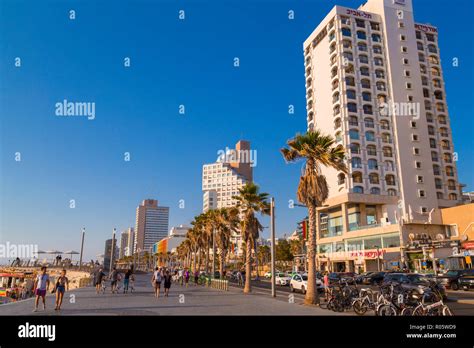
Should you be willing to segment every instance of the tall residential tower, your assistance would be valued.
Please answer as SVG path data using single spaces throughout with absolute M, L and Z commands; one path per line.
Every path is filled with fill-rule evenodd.
M 137 207 L 136 214 L 136 224 L 134 242 L 134 253 L 138 252 L 149 251 L 153 244 L 166 237 L 168 233 L 169 215 L 169 207 L 158 206 L 158 200 L 148 199 L 142 202 L 142 204 Z
M 347 151 L 349 173 L 346 175 L 333 169 L 323 169 L 331 191 L 325 207 L 320 208 L 317 221 L 319 261 L 327 268 L 351 270 L 362 268 L 373 270 L 376 266 L 376 255 L 383 256 L 385 264 L 420 266 L 428 253 L 435 251 L 435 258 L 447 257 L 451 249 L 446 240 L 457 239 L 451 233 L 451 229 L 441 223 L 440 208 L 461 204 L 462 199 L 453 152 L 453 144 L 438 45 L 438 30 L 434 26 L 415 23 L 411 0 L 369 0 L 358 9 L 335 6 L 304 43 L 308 129 L 317 128 L 332 135 Z

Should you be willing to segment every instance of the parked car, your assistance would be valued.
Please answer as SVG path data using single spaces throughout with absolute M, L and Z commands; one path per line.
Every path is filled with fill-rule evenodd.
M 474 289 L 474 274 L 465 274 L 458 279 L 458 283 L 460 288 L 466 291 L 469 291 L 470 289 Z
M 446 288 L 450 288 L 453 290 L 458 290 L 459 288 L 459 284 L 458 282 L 459 278 L 465 275 L 474 275 L 474 270 L 470 269 L 466 269 L 464 270 L 448 270 L 447 272 L 440 276 L 436 277 L 438 281 L 440 281 Z
M 269 279 L 271 278 L 271 272 L 269 271 L 267 272 L 265 272 L 264 277 L 264 278 Z
M 446 292 L 445 288 L 443 284 L 437 281 L 431 280 L 423 275 L 415 273 L 387 273 L 384 277 L 383 284 L 389 284 L 393 282 L 400 284 L 404 289 L 416 291 L 420 295 L 426 292 L 431 292 L 435 290 L 440 294 L 444 301 L 447 299 Z
M 375 272 L 364 272 L 362 273 L 361 273 L 355 276 L 355 280 L 357 284 L 361 284 L 362 283 L 362 279 L 365 277 L 366 277 L 371 274 Z
M 290 281 L 291 281 L 291 277 L 288 276 L 284 273 L 276 273 L 275 282 L 278 285 L 284 286 L 289 285 Z
M 290 282 L 290 290 L 293 292 L 297 291 L 296 290 L 300 291 L 304 294 L 305 294 L 308 287 L 308 277 L 306 273 L 302 274 L 294 274 Z M 318 291 L 322 291 L 324 289 L 322 281 L 320 279 L 316 278 L 316 287 Z
M 356 274 L 352 272 L 333 272 L 328 275 L 328 276 L 330 284 L 332 284 L 337 283 L 341 281 L 345 281 L 349 284 L 355 284 L 355 278 Z
M 383 283 L 384 277 L 387 273 L 385 272 L 372 272 L 368 275 L 363 277 L 361 283 L 361 284 L 368 285 L 378 285 Z

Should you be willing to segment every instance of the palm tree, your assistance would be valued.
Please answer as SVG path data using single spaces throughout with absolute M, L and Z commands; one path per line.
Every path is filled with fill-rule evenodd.
M 225 259 L 226 253 L 230 245 L 230 240 L 232 233 L 238 230 L 238 226 L 240 221 L 239 216 L 239 211 L 234 207 L 229 208 L 223 208 L 216 210 L 214 216 L 216 220 L 216 233 L 215 235 L 217 244 L 220 252 L 219 257 L 220 255 L 219 271 L 221 279 L 223 278 L 225 265 Z
M 268 193 L 259 193 L 259 187 L 253 183 L 247 183 L 246 185 L 239 189 L 239 195 L 233 197 L 237 202 L 237 207 L 242 215 L 241 226 L 242 237 L 246 244 L 246 278 L 245 282 L 244 293 L 248 293 L 251 292 L 251 276 L 252 254 L 253 247 L 263 228 L 259 221 L 255 215 L 257 213 L 269 215 L 270 211 L 270 205 L 268 201 Z
M 316 288 L 316 271 L 315 267 L 316 251 L 316 208 L 322 205 L 327 198 L 329 190 L 325 176 L 321 172 L 321 166 L 330 167 L 347 174 L 347 168 L 344 162 L 345 156 L 345 152 L 344 148 L 341 144 L 336 145 L 335 140 L 329 135 L 322 134 L 319 130 L 315 130 L 302 134 L 297 134 L 294 138 L 287 141 L 288 148 L 282 148 L 281 152 L 286 162 L 295 162 L 301 160 L 305 162 L 300 179 L 297 191 L 297 197 L 300 202 L 306 205 L 308 209 L 309 222 L 308 247 L 307 258 L 308 256 L 308 287 L 305 299 L 305 303 L 310 304 L 319 304 L 319 297 Z

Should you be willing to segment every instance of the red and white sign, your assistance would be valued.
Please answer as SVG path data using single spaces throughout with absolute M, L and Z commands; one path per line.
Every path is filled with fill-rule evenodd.
M 350 256 L 353 257 L 354 257 L 375 258 L 383 256 L 384 252 L 385 253 L 387 252 L 383 249 L 377 252 L 377 250 L 369 251 L 360 251 L 350 252 Z
M 474 249 L 474 241 L 468 241 L 470 242 L 465 242 L 461 245 L 463 249 L 469 250 L 470 249 Z
M 436 33 L 438 32 L 437 28 L 425 25 L 419 24 L 415 24 L 415 28 L 424 32 L 431 33 Z

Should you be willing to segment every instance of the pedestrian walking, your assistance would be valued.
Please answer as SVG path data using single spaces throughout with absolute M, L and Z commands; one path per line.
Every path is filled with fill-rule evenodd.
M 66 271 L 67 270 L 63 269 L 55 284 L 56 300 L 55 304 L 56 306 L 55 310 L 60 310 L 61 308 L 62 303 L 64 294 L 66 290 L 69 291 L 69 281 L 67 277 L 66 276 Z
M 329 279 L 328 272 L 326 271 L 323 277 L 323 283 L 324 287 L 325 295 L 326 300 L 328 300 L 329 292 Z
M 195 286 L 197 286 L 199 281 L 199 272 L 197 269 L 194 273 L 194 278 Z
M 135 286 L 135 277 L 133 273 L 131 273 L 130 278 L 130 289 L 131 293 L 133 293 L 135 289 L 134 284 Z
M 128 269 L 124 276 L 124 286 L 123 293 L 127 293 L 129 288 L 130 276 L 131 278 L 132 273 L 131 269 Z
M 190 273 L 188 269 L 186 269 L 184 275 L 185 285 L 186 289 L 188 286 L 190 275 Z
M 33 311 L 33 312 L 37 312 L 38 310 L 38 306 L 40 297 L 42 298 L 43 306 L 43 310 L 45 310 L 45 299 L 46 293 L 49 287 L 50 283 L 49 275 L 47 273 L 47 268 L 48 267 L 45 266 L 41 267 L 41 273 L 37 275 L 37 276 L 34 283 L 34 292 L 36 296 L 35 303 L 35 307 Z
M 161 270 L 156 267 L 155 270 L 154 274 L 153 272 L 152 282 L 154 289 L 155 297 L 159 297 L 161 289 L 161 284 L 163 276 Z
M 169 293 L 169 290 L 171 286 L 172 281 L 172 277 L 169 271 L 166 271 L 164 278 L 164 296 L 167 297 L 168 297 Z
M 94 284 L 96 288 L 96 292 L 98 295 L 102 287 L 102 283 L 106 275 L 105 274 L 102 268 L 100 268 L 95 272 L 94 273 Z
M 113 267 L 112 271 L 109 276 L 109 278 L 111 281 L 111 292 L 114 293 L 117 291 L 117 284 L 119 276 L 119 272 L 116 269 L 116 267 Z
M 237 275 L 238 285 L 241 286 L 243 285 L 243 279 L 242 272 L 239 270 L 237 273 Z

